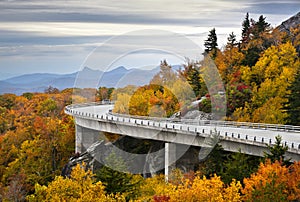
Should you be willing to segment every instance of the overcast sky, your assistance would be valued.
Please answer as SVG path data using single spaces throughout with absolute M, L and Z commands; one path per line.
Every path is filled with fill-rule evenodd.
M 187 38 L 202 47 L 203 41 L 207 36 L 209 30 L 215 27 L 218 35 L 219 48 L 224 44 L 229 33 L 233 31 L 240 38 L 241 24 L 247 11 L 252 19 L 257 19 L 262 13 L 268 22 L 274 27 L 298 12 L 300 7 L 299 0 L 210 0 L 90 0 L 0 0 L 0 80 L 15 75 L 37 72 L 62 73 L 71 73 L 79 70 L 87 63 L 95 48 L 104 44 L 110 44 L 110 37 L 124 35 L 131 31 L 154 29 L 177 33 Z M 154 57 L 156 51 L 141 52 L 136 55 L 132 54 L 127 56 L 122 55 L 120 61 L 110 61 L 116 65 L 123 65 L 127 68 L 137 67 L 142 65 L 159 64 L 160 57 L 168 58 L 166 53 L 160 53 L 158 57 Z M 111 55 L 118 56 L 120 48 L 126 46 L 126 40 L 110 49 L 100 49 L 105 57 Z M 168 38 L 165 44 L 172 43 L 172 38 Z M 101 67 L 101 60 L 93 68 Z M 180 44 L 177 49 L 182 49 L 184 45 Z M 171 63 L 179 62 L 174 59 Z M 149 35 L 145 40 L 149 41 Z

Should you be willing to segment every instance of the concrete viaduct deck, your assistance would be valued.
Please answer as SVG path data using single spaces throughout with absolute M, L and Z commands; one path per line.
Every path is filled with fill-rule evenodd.
M 300 161 L 300 126 L 268 124 L 237 122 L 205 120 L 171 119 L 133 116 L 116 114 L 111 113 L 112 104 L 86 103 L 84 104 L 78 104 L 70 105 L 65 108 L 65 113 L 71 115 L 75 118 L 76 126 L 76 152 L 82 152 L 97 140 L 98 136 L 92 131 L 99 131 L 113 133 L 144 139 L 149 139 L 162 141 L 168 143 L 182 144 L 203 147 L 209 147 L 210 141 L 213 134 L 217 135 L 220 143 L 226 151 L 236 152 L 240 151 L 249 155 L 262 156 L 267 152 L 267 145 L 272 145 L 275 141 L 275 136 L 280 135 L 284 144 L 288 146 L 288 150 L 286 153 L 286 157 L 294 161 Z

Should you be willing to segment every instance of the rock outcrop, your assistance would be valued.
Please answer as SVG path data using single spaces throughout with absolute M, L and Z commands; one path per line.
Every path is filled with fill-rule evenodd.
M 278 31 L 286 32 L 290 33 L 291 28 L 297 28 L 295 27 L 299 26 L 300 22 L 300 12 L 295 15 L 291 17 L 285 21 L 280 24 L 282 25 L 279 25 L 276 29 L 280 30 Z

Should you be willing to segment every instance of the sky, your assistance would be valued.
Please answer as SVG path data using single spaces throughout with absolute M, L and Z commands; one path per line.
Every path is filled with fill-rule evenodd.
M 279 25 L 285 20 L 300 11 L 300 0 L 174 0 L 47 0 L 0 0 L 0 80 L 21 74 L 38 73 L 53 73 L 62 74 L 75 72 L 86 66 L 96 69 L 106 70 L 122 65 L 128 68 L 152 67 L 159 64 L 160 60 L 167 59 L 172 64 L 181 63 L 184 57 L 188 57 L 185 53 L 176 50 L 188 50 L 190 42 L 195 44 L 200 48 L 193 52 L 200 55 L 203 48 L 203 42 L 207 37 L 209 30 L 215 27 L 218 38 L 218 42 L 220 49 L 226 42 L 227 36 L 233 31 L 239 40 L 241 29 L 241 24 L 247 11 L 255 21 L 260 15 L 264 15 L 267 21 L 274 27 Z M 163 37 L 156 37 L 162 33 Z

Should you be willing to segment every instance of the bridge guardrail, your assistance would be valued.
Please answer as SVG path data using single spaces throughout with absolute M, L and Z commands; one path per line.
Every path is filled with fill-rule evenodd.
M 89 113 L 79 112 L 75 110 L 77 108 L 91 106 L 103 105 L 103 103 L 96 103 L 85 103 L 70 105 L 65 107 L 65 111 L 71 114 L 87 117 L 99 119 L 103 119 L 112 121 L 132 123 L 142 125 L 169 128 L 184 130 L 189 132 L 206 133 L 213 133 L 210 131 L 198 130 L 197 126 L 208 126 L 231 127 L 240 127 L 260 129 L 274 129 L 278 131 L 285 131 L 300 132 L 300 126 L 279 125 L 273 124 L 263 124 L 259 123 L 239 122 L 221 121 L 211 120 L 202 120 L 180 119 L 160 118 L 154 117 L 136 116 L 124 114 L 120 114 L 109 112 L 104 115 L 99 116 L 96 114 Z M 264 137 L 254 136 L 232 133 L 225 132 L 222 136 L 228 138 L 243 139 L 248 141 L 257 142 L 268 143 L 272 145 L 272 140 Z M 298 146 L 294 143 L 285 141 L 283 145 L 288 146 L 289 150 L 300 149 L 300 143 Z M 186 124 L 186 127 L 182 127 L 182 124 Z M 112 102 L 108 104 L 113 104 Z
M 166 118 L 150 117 L 131 115 L 123 114 L 108 112 L 108 113 L 112 115 L 126 117 L 131 118 L 135 118 L 145 120 L 152 120 L 164 122 L 176 122 L 189 124 L 194 125 L 213 125 L 223 127 L 238 127 L 236 128 L 243 127 L 257 129 L 273 130 L 282 131 L 287 131 L 300 132 L 300 126 L 285 125 L 279 124 L 266 124 L 262 123 L 240 122 L 227 121 L 207 120 L 200 120 L 173 118 Z M 115 103 L 113 102 L 105 102 L 101 103 L 97 102 L 92 102 L 90 103 L 83 103 L 71 105 L 70 105 L 65 108 L 71 108 L 71 109 L 83 107 L 102 105 L 112 105 Z
M 285 125 L 277 124 L 266 124 L 260 123 L 240 122 L 227 121 L 207 120 L 199 120 L 187 119 L 171 118 L 167 118 L 149 117 L 132 115 L 122 114 L 109 112 L 109 114 L 117 116 L 119 116 L 131 118 L 135 118 L 147 120 L 151 120 L 167 122 L 176 122 L 189 124 L 194 125 L 213 125 L 221 127 L 234 127 L 238 128 L 243 127 L 247 128 L 260 129 L 283 131 L 287 131 L 300 132 L 300 126 Z
M 84 107 L 92 106 L 105 105 L 112 105 L 116 102 L 112 101 L 102 101 L 100 102 L 96 102 L 80 103 L 72 104 L 65 107 L 66 108 L 73 108 L 71 109 L 75 108 Z

